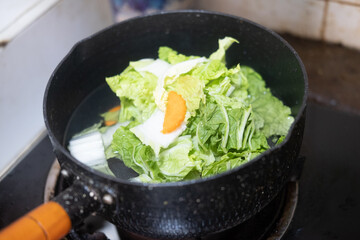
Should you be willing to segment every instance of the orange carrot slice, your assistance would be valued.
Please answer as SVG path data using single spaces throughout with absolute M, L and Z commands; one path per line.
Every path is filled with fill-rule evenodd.
M 118 122 L 116 121 L 111 121 L 109 120 L 104 122 L 105 126 L 111 126 L 116 124 Z
M 110 109 L 109 112 L 112 112 L 119 111 L 121 106 L 119 105 L 117 106 L 116 106 Z
M 162 133 L 169 133 L 173 131 L 179 127 L 184 120 L 185 119 L 186 111 L 186 102 L 182 97 L 182 96 L 178 94 L 174 91 L 170 91 L 168 94 L 168 100 L 165 112 L 165 116 L 164 120 Z
M 105 123 L 104 121 L 105 126 L 111 126 L 116 124 L 117 122 L 118 121 L 112 120 L 113 118 L 110 120 L 108 120 L 105 116 Z M 120 110 L 121 106 L 119 105 L 117 106 L 116 106 L 112 108 L 109 110 L 107 111 L 110 112 L 116 112 Z

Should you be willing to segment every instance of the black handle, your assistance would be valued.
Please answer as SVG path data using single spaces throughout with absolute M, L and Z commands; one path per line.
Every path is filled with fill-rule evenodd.
M 85 240 L 110 240 L 105 234 L 100 232 L 96 232 L 92 234 L 86 233 L 81 233 L 83 234 L 76 232 L 78 231 L 72 230 L 69 234 L 68 236 L 72 239 Z
M 100 198 L 97 192 L 93 190 L 81 182 L 75 182 L 75 183 L 60 193 L 52 200 L 58 202 L 65 210 L 68 214 L 71 220 L 73 226 L 75 226 L 92 213 L 96 211 L 101 207 L 101 203 Z

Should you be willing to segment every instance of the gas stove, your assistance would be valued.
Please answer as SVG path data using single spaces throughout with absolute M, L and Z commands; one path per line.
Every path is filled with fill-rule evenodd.
M 301 155 L 306 157 L 305 163 L 302 170 L 302 175 L 299 181 L 290 182 L 276 198 L 256 216 L 242 224 L 225 232 L 216 234 L 202 239 L 354 239 L 360 235 L 359 221 L 360 209 L 360 176 L 360 150 L 359 146 L 360 128 L 360 116 L 339 111 L 329 107 L 310 102 L 308 106 L 305 132 Z M 0 181 L 0 228 L 4 227 L 27 212 L 48 199 L 60 189 L 67 186 L 61 179 L 61 168 L 57 167 L 51 144 L 45 133 L 33 147 Z M 125 240 L 130 239 L 143 239 L 130 233 L 125 233 L 96 216 L 91 216 L 67 236 L 67 239 L 107 239 L 100 231 L 104 231 L 108 238 Z M 116 237 L 112 235 L 115 230 Z M 108 233 L 109 228 L 112 232 Z

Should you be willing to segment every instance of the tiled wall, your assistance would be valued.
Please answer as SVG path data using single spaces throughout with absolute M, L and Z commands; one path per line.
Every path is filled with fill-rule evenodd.
M 360 49 L 360 0 L 220 0 L 198 0 L 196 7 L 198 8 L 223 12 L 244 17 L 280 32 L 285 32 L 300 36 L 317 39 L 321 39 L 329 42 L 340 43 L 347 46 Z
M 42 106 L 45 87 L 52 72 L 60 61 L 77 41 L 112 24 L 113 20 L 109 3 L 96 0 L 61 0 L 50 9 L 40 15 L 4 46 L 0 48 L 0 170 L 0 174 L 18 159 L 25 152 L 44 129 L 44 121 L 42 111 Z M 48 2 L 48 0 L 40 0 L 36 2 Z
M 327 13 L 325 33 L 323 38 L 332 42 L 339 42 L 349 46 L 354 47 L 360 49 L 360 0 L 348 0 L 340 1 L 330 0 L 328 8 Z

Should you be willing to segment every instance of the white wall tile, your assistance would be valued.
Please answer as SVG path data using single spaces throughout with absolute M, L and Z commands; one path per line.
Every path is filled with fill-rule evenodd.
M 50 8 L 61 0 L 22 0 L 2 1 L 0 0 L 0 42 L 5 43 L 9 41 L 13 38 L 24 29 L 28 26 L 36 19 L 42 15 Z
M 51 9 L 32 23 L 0 50 L 0 157 L 0 174 L 34 139 L 44 128 L 44 123 L 42 109 L 43 98 L 45 87 L 52 72 L 60 61 L 77 41 L 111 24 L 113 20 L 110 6 L 107 1 L 89 0 L 74 1 L 70 0 L 62 0 Z
M 334 2 L 343 3 L 347 4 L 360 5 L 360 0 L 330 0 L 330 2 Z
M 326 25 L 324 36 L 325 40 L 331 42 L 341 43 L 348 46 L 360 49 L 360 5 L 359 7 L 351 5 L 334 2 L 329 2 L 328 13 L 327 12 Z
M 197 0 L 198 8 L 223 12 L 244 17 L 280 32 L 287 32 L 306 37 L 315 38 L 320 38 L 321 34 L 321 30 L 325 1 L 313 0 L 270 0 L 221 0 L 223 1 L 215 0 Z

